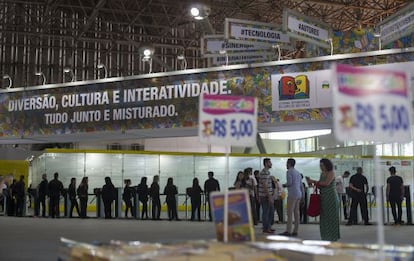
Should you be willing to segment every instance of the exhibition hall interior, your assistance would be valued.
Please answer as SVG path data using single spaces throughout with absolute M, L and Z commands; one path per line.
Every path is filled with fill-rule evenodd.
M 0 260 L 87 260 L 92 257 L 108 260 L 137 260 L 222 258 L 228 260 L 289 260 L 323 260 L 391 259 L 414 260 L 412 215 L 414 176 L 413 112 L 414 36 L 414 2 L 406 0 L 321 0 L 317 1 L 277 0 L 92 0 L 80 1 L 58 0 L 3 0 L 0 4 L 0 221 L 9 240 L 0 246 Z M 147 207 L 137 189 L 144 178 L 150 191 L 147 196 L 149 221 L 141 214 Z M 315 191 L 318 184 L 320 211 L 316 217 L 307 215 Z M 300 204 L 293 203 L 292 175 L 300 175 L 296 182 L 301 186 Z M 156 217 L 157 199 L 151 195 L 154 178 L 159 186 L 161 218 Z M 220 185 L 221 194 L 208 193 L 209 172 Z M 62 185 L 54 201 L 50 184 L 56 173 Z M 114 188 L 113 202 L 107 205 L 105 195 L 109 177 Z M 45 174 L 48 182 L 44 207 L 39 195 Z M 275 190 L 272 210 L 260 200 Z M 199 200 L 194 197 L 195 179 L 200 183 Z M 173 204 L 168 193 L 171 181 L 175 190 Z M 388 179 L 394 175 L 404 181 L 396 185 Z M 245 241 L 255 243 L 238 254 Z M 359 187 L 360 176 L 359 167 L 366 182 Z M 267 174 L 268 188 L 264 189 L 263 177 Z M 400 193 L 396 204 L 391 193 Z M 86 191 L 78 190 L 86 179 Z M 244 173 L 243 181 L 238 180 L 238 172 Z M 355 196 L 360 188 L 364 199 Z M 82 211 L 73 209 L 75 200 Z M 126 189 L 132 193 L 126 201 Z M 28 250 L 23 254 L 19 250 L 22 246 Z

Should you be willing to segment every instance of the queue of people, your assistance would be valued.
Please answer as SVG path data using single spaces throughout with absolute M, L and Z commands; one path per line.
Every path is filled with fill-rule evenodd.
M 251 208 L 251 214 L 254 225 L 258 225 L 261 220 L 263 233 L 272 234 L 276 232 L 271 225 L 284 221 L 284 200 L 287 194 L 286 210 L 287 222 L 285 231 L 279 234 L 289 236 L 298 236 L 302 215 L 306 210 L 305 198 L 306 198 L 303 176 L 295 167 L 296 163 L 295 159 L 289 158 L 286 163 L 286 183 L 282 184 L 276 176 L 271 174 L 272 163 L 270 158 L 264 158 L 262 170 L 254 170 L 249 167 L 237 173 L 233 189 L 247 189 Z M 356 168 L 356 173 L 351 176 L 349 171 L 345 171 L 342 175 L 335 177 L 333 165 L 330 159 L 320 159 L 320 169 L 321 173 L 319 179 L 306 178 L 307 185 L 315 187 L 320 190 L 321 200 L 320 229 L 321 239 L 335 241 L 340 238 L 339 226 L 340 222 L 340 213 L 339 208 L 342 202 L 344 218 L 349 221 L 345 225 L 357 225 L 357 210 L 359 206 L 364 224 L 370 225 L 367 207 L 368 182 L 361 167 Z M 71 178 L 67 191 L 59 178 L 59 173 L 55 172 L 53 178 L 49 183 L 46 174 L 42 174 L 42 179 L 34 191 L 34 216 L 46 217 L 46 199 L 49 198 L 49 217 L 56 218 L 60 216 L 59 209 L 60 197 L 66 192 L 70 204 L 68 216 L 72 219 L 74 210 L 80 218 L 87 218 L 88 192 L 88 177 L 83 177 L 79 185 L 76 184 L 76 178 Z M 147 177 L 142 177 L 140 183 L 134 187 L 130 179 L 125 179 L 122 199 L 125 204 L 125 218 L 130 212 L 130 217 L 139 216 L 133 203 L 135 195 L 142 205 L 140 219 L 149 219 L 148 208 L 148 202 L 151 201 L 152 220 L 160 220 L 161 206 L 159 176 L 155 175 L 151 184 L 147 186 Z M 212 222 L 212 214 L 210 208 L 210 194 L 215 191 L 220 191 L 220 185 L 218 180 L 214 178 L 214 173 L 210 170 L 202 188 L 197 177 L 193 178 L 192 185 L 186 189 L 186 194 L 191 203 L 191 221 L 201 221 L 202 196 L 205 195 L 206 210 L 208 210 L 208 219 Z M 396 167 L 391 166 L 389 170 L 390 176 L 387 180 L 386 191 L 386 199 L 391 207 L 394 224 L 398 225 L 402 224 L 402 203 L 404 196 L 404 183 L 402 178 L 397 175 Z M 2 191 L 7 187 L 10 195 L 2 193 L 1 198 L 10 197 L 8 206 L 6 206 L 8 215 L 22 216 L 25 197 L 24 175 L 19 180 L 9 184 L 13 178 L 6 180 L 3 176 L 1 181 Z M 178 204 L 177 200 L 178 190 L 172 177 L 169 177 L 163 193 L 166 197 L 168 220 L 179 220 L 177 208 Z M 110 177 L 105 177 L 105 183 L 100 191 L 104 207 L 105 219 L 113 218 L 112 213 L 113 205 L 118 193 Z M 345 185 L 345 180 L 350 177 L 348 186 Z M 277 221 L 274 214 L 278 216 Z

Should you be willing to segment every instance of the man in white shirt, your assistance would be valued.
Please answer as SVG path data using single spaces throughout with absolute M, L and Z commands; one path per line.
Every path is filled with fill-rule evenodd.
M 299 221 L 300 217 L 299 212 L 300 203 L 302 196 L 302 191 L 301 187 L 302 187 L 301 175 L 295 168 L 296 161 L 292 158 L 288 158 L 286 165 L 287 169 L 286 178 L 286 183 L 282 186 L 287 188 L 288 192 L 287 203 L 287 228 L 285 232 L 280 235 L 293 236 L 298 236 Z M 293 231 L 292 230 L 292 226 L 293 220 L 294 218 Z
M 349 171 L 345 171 L 342 176 L 339 176 L 335 178 L 336 186 L 336 190 L 338 194 L 338 196 L 342 201 L 344 217 L 346 219 L 348 219 L 347 208 L 347 197 L 344 182 L 344 178 L 348 178 L 350 176 L 350 172 Z

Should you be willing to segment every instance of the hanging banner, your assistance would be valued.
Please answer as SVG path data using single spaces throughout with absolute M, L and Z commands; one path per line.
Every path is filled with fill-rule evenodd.
M 330 123 L 332 119 L 332 106 L 323 108 L 317 105 L 324 106 L 333 98 L 320 99 L 320 94 L 312 95 L 313 71 L 319 77 L 318 72 L 328 69 L 333 60 L 328 60 L 324 57 L 318 57 L 309 62 L 291 63 L 272 63 L 249 65 L 245 64 L 227 68 L 220 67 L 188 70 L 175 72 L 166 72 L 124 77 L 113 77 L 102 80 L 73 82 L 69 83 L 6 89 L 0 89 L 0 140 L 13 144 L 21 142 L 66 141 L 75 141 L 97 135 L 96 137 L 114 137 L 119 138 L 121 134 L 125 138 L 173 136 L 197 136 L 199 120 L 198 115 L 200 93 L 208 93 L 214 95 L 236 95 L 254 97 L 258 98 L 258 108 L 257 125 L 269 131 L 277 130 L 283 124 L 305 124 L 319 122 Z M 414 76 L 414 48 L 401 49 L 375 53 L 342 55 L 338 56 L 337 62 L 358 65 L 384 63 L 384 65 L 373 65 L 369 67 L 396 68 L 408 68 Z M 292 109 L 297 103 L 284 110 L 278 108 L 278 100 L 281 102 L 277 88 L 281 77 L 286 76 L 298 77 L 304 72 L 309 73 L 309 99 L 317 98 L 317 104 L 309 107 L 304 106 L 300 109 Z M 327 84 L 324 89 L 316 80 L 317 90 L 323 92 L 328 91 Z M 300 86 L 300 81 L 294 83 Z
M 322 71 L 306 72 L 302 72 L 271 75 L 272 93 L 272 110 L 275 111 L 290 110 L 314 108 L 322 108 L 331 107 L 332 103 L 331 99 L 332 95 L 330 83 L 331 79 L 331 74 L 330 70 L 320 70 Z
M 327 24 L 294 11 L 289 9 L 285 9 L 283 13 L 283 30 L 287 32 L 290 37 L 294 38 L 320 46 L 324 48 L 329 48 L 330 46 L 329 41 L 332 37 L 333 33 L 331 27 Z
M 380 32 L 380 37 L 381 43 L 385 45 L 390 43 L 403 37 L 409 35 L 414 32 L 414 3 L 412 3 L 407 6 L 401 10 L 395 13 L 377 25 L 377 29 L 378 27 Z
M 270 61 L 275 58 L 273 57 L 276 56 L 272 53 L 235 53 L 231 54 L 226 54 L 214 57 L 211 58 L 211 65 L 217 65 L 215 66 L 226 65 L 238 64 L 255 63 L 267 61 Z
M 410 97 L 411 91 L 409 80 L 409 73 L 403 70 L 398 71 L 366 67 L 355 67 L 347 65 L 338 64 L 331 67 L 336 80 L 333 85 L 334 111 L 334 130 L 337 140 L 344 141 L 356 140 L 359 141 L 370 141 L 386 143 L 391 142 L 411 142 L 411 136 L 412 102 Z
M 248 147 L 256 145 L 257 125 L 257 107 L 258 105 L 257 98 L 253 97 L 222 95 L 213 95 L 204 93 L 200 95 L 198 135 L 202 143 L 212 144 L 224 146 L 233 146 Z
M 268 51 L 269 53 L 273 52 L 271 46 L 258 45 L 253 43 L 233 43 L 229 42 L 225 39 L 224 35 L 205 35 L 201 40 L 201 53 L 203 57 L 213 57 L 222 56 L 221 52 L 225 50 L 227 54 L 231 54 L 235 53 L 240 54 L 240 53 L 247 54 L 251 54 L 257 52 L 261 52 Z
M 235 19 L 225 18 L 225 37 L 229 42 L 238 43 L 252 43 L 264 45 L 269 45 L 283 43 L 290 43 L 289 36 L 281 30 L 280 26 L 273 24 L 250 21 Z

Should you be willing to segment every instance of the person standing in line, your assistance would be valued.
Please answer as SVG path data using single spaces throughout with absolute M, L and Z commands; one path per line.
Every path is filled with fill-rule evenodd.
M 259 222 L 261 221 L 260 214 L 260 207 L 259 190 L 258 192 L 259 186 L 259 175 L 260 171 L 258 170 L 254 170 L 254 174 L 253 175 L 256 181 L 257 186 L 256 187 L 257 194 L 256 195 L 256 211 L 257 221 Z
M 161 206 L 160 194 L 159 177 L 160 176 L 156 175 L 153 177 L 153 181 L 149 190 L 149 192 L 152 202 L 152 219 L 155 220 L 160 220 Z
M 301 174 L 295 168 L 296 161 L 292 158 L 288 158 L 286 165 L 287 169 L 286 178 L 286 183 L 282 186 L 287 188 L 288 192 L 287 201 L 287 228 L 285 232 L 281 233 L 281 235 L 292 236 L 297 236 L 298 234 L 300 214 L 299 212 L 300 204 L 302 197 L 302 181 Z M 294 219 L 294 226 L 292 230 L 293 217 Z
M 396 168 L 393 166 L 389 168 L 390 175 L 391 176 L 387 178 L 386 197 L 386 201 L 390 203 L 393 217 L 395 225 L 399 225 L 402 224 L 402 203 L 404 196 L 404 184 L 403 180 L 400 176 L 396 175 Z M 396 208 L 397 206 L 398 211 L 397 213 Z
M 246 183 L 245 185 L 245 179 L 244 172 L 242 171 L 238 171 L 237 176 L 236 174 L 236 179 L 233 185 L 234 185 L 234 187 L 229 189 L 239 189 L 243 187 L 245 187 Z
M 19 181 L 17 182 L 16 183 L 14 187 L 13 194 L 16 199 L 16 216 L 18 217 L 22 217 L 24 208 L 25 198 L 26 194 L 25 193 L 25 188 L 24 175 L 21 175 Z
M 131 180 L 129 179 L 127 179 L 124 181 L 125 185 L 123 192 L 123 201 L 124 201 L 126 206 L 125 209 L 125 218 L 129 217 L 128 216 L 128 210 L 130 211 L 131 217 L 133 217 L 135 212 L 133 207 L 132 200 L 133 194 L 135 193 L 133 188 L 131 186 Z
M 7 204 L 6 206 L 7 216 L 15 216 L 15 199 L 13 193 L 14 187 L 16 183 L 16 181 L 13 175 L 13 177 L 8 185 L 7 192 L 6 191 L 7 198 L 6 202 Z
M 43 173 L 45 174 L 42 174 L 42 181 L 39 183 L 38 188 L 38 199 L 36 204 L 35 202 L 35 216 L 39 216 L 40 214 L 40 205 L 42 208 L 42 217 L 45 217 L 46 209 L 46 197 L 48 194 L 48 185 L 47 174 Z
M 142 205 L 141 219 L 148 219 L 148 200 L 149 192 L 147 184 L 147 177 L 142 177 L 140 183 L 137 187 L 138 198 Z
M 200 186 L 198 178 L 194 178 L 190 193 L 191 205 L 191 221 L 194 221 L 196 217 L 195 213 L 196 214 L 197 213 L 198 222 L 199 221 L 201 221 L 201 216 L 200 212 L 201 206 L 201 193 L 203 193 L 203 191 Z
M 5 195 L 3 193 L 3 191 L 7 189 L 7 186 L 5 181 L 5 177 L 1 175 L 0 176 L 0 201 L 1 211 L 4 212 L 5 210 L 5 199 L 4 201 Z
M 348 219 L 347 208 L 347 198 L 346 191 L 344 183 L 344 179 L 349 177 L 350 176 L 350 172 L 349 171 L 345 171 L 343 174 L 335 178 L 336 188 L 337 194 L 338 192 L 338 196 L 342 201 L 343 211 L 344 215 L 344 219 Z
M 112 204 L 113 202 L 116 198 L 116 191 L 115 187 L 112 182 L 110 177 L 105 177 L 105 185 L 103 185 L 102 190 L 102 198 L 104 206 L 105 219 L 112 219 Z
M 300 201 L 299 214 L 300 212 L 300 219 L 299 219 L 301 224 L 304 223 L 306 223 L 306 213 L 307 211 L 306 200 L 305 200 L 307 195 L 306 192 L 306 185 L 304 181 L 303 183 L 303 174 L 301 174 L 301 187 L 302 197 Z
M 77 189 L 77 192 L 80 204 L 80 217 L 83 218 L 87 218 L 87 213 L 88 195 L 88 177 L 84 176 L 86 177 L 83 177 L 80 184 Z
M 252 168 L 248 167 L 249 168 L 244 169 L 245 186 L 249 191 L 249 195 L 251 208 L 251 212 L 253 221 L 253 224 L 256 225 L 258 224 L 258 219 L 256 211 L 256 197 L 258 197 L 257 187 L 257 183 L 255 178 L 253 177 Z
M 274 194 L 274 209 L 275 209 L 278 216 L 278 221 L 275 222 L 277 223 L 282 223 L 283 221 L 283 202 L 285 195 L 284 189 L 279 179 L 275 178 L 273 179 L 275 189 Z
M 262 213 L 263 233 L 273 234 L 274 230 L 271 227 L 271 220 L 272 220 L 271 216 L 273 213 L 271 210 L 271 206 L 273 206 L 273 193 L 272 180 L 270 176 L 270 168 L 272 167 L 272 163 L 270 158 L 264 158 L 263 161 L 264 168 L 262 170 L 259 174 L 259 198 L 262 209 Z
M 209 214 L 209 221 L 212 221 L 212 218 L 210 204 L 210 193 L 214 191 L 220 191 L 220 186 L 218 180 L 217 181 L 214 177 L 214 173 L 213 171 L 209 171 L 208 174 L 208 179 L 205 181 L 204 185 L 204 189 L 206 200 L 208 204 Z
M 59 218 L 60 214 L 59 207 L 60 197 L 63 193 L 63 189 L 64 189 L 63 183 L 59 180 L 59 176 L 58 172 L 54 172 L 54 179 L 52 180 L 48 183 L 49 201 L 49 211 L 50 215 L 48 215 L 52 218 Z
M 80 213 L 78 202 L 76 198 L 77 194 L 76 193 L 76 178 L 72 177 L 71 180 L 70 184 L 68 188 L 68 194 L 70 202 L 69 214 L 69 218 L 72 218 L 73 210 L 75 207 L 79 217 L 81 216 Z
M 320 176 L 319 181 L 314 180 L 306 177 L 307 182 L 309 186 L 314 185 L 320 189 L 321 204 L 320 223 L 320 232 L 322 240 L 332 241 L 336 241 L 340 239 L 340 232 L 339 209 L 339 201 L 338 196 L 336 192 L 335 185 L 335 174 L 333 170 L 333 164 L 329 159 L 323 158 L 320 161 L 320 166 L 321 172 Z
M 352 195 L 352 199 L 349 219 L 346 225 L 349 226 L 357 223 L 357 208 L 359 204 L 361 211 L 361 213 L 365 225 L 372 225 L 369 222 L 367 204 L 367 198 L 366 196 L 369 188 L 367 178 L 363 175 L 363 171 L 362 167 L 357 167 L 357 173 L 353 175 L 350 179 L 349 186 L 351 190 Z
M 167 184 L 164 189 L 164 193 L 162 193 L 166 195 L 166 200 L 168 212 L 168 217 L 170 221 L 174 219 L 178 221 L 179 221 L 177 210 L 177 203 L 176 196 L 178 193 L 177 187 L 173 184 L 173 179 L 174 178 L 170 177 L 167 180 Z

